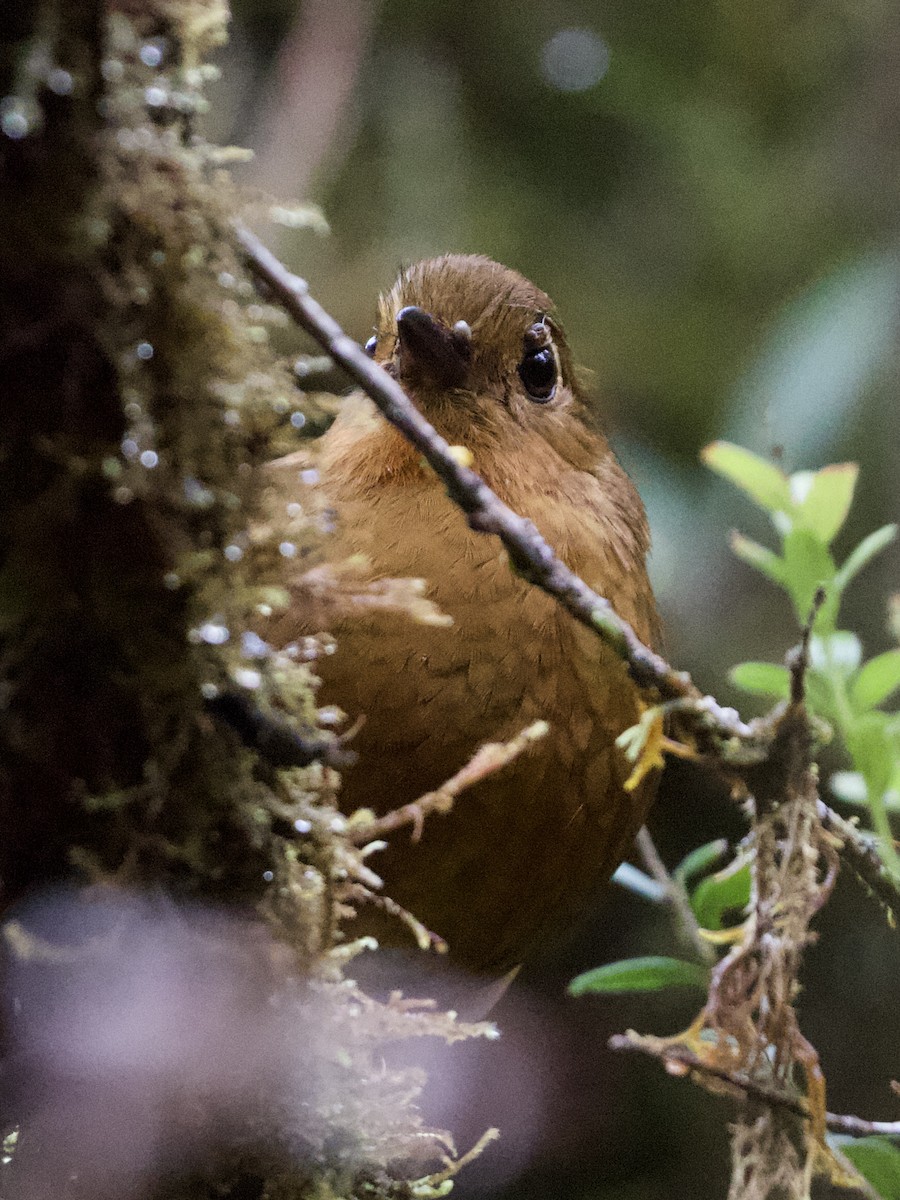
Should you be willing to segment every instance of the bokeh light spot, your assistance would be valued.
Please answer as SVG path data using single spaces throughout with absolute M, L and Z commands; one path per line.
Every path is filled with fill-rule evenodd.
M 576 92 L 585 90 L 597 84 L 607 72 L 610 59 L 609 47 L 595 31 L 585 28 L 567 28 L 557 32 L 544 44 L 541 56 L 542 73 L 551 86 L 561 91 Z

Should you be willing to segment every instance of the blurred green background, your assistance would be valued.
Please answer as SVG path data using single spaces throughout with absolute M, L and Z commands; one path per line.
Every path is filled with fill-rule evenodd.
M 653 576 L 667 628 L 667 652 L 719 697 L 758 712 L 726 684 L 727 666 L 744 658 L 780 660 L 796 636 L 787 602 L 729 555 L 726 538 L 732 524 L 765 540 L 766 521 L 698 464 L 697 451 L 712 438 L 726 437 L 781 460 L 789 470 L 853 458 L 863 467 L 857 503 L 844 536 L 849 547 L 873 527 L 898 518 L 898 319 L 900 315 L 900 9 L 894 0 L 666 0 L 546 3 L 503 0 L 451 5 L 433 0 L 233 0 L 234 23 L 209 121 L 212 136 L 255 148 L 257 160 L 238 174 L 250 190 L 321 205 L 332 231 L 268 229 L 265 235 L 358 339 L 369 336 L 376 297 L 404 263 L 447 250 L 483 252 L 518 269 L 552 294 L 578 359 L 594 373 L 596 401 L 646 501 L 654 534 Z M 474 1083 L 436 1090 L 430 1115 L 453 1126 L 463 1143 L 487 1124 L 502 1124 L 505 1138 L 459 1181 L 456 1194 L 502 1197 L 637 1198 L 724 1195 L 727 1182 L 726 1106 L 666 1077 L 651 1064 L 616 1058 L 603 1049 L 607 1034 L 627 1026 L 668 1033 L 691 1018 L 697 997 L 606 1002 L 562 999 L 563 984 L 576 971 L 609 959 L 670 949 L 664 921 L 639 899 L 617 890 L 571 944 L 551 949 L 497 1016 L 507 1033 L 500 1050 L 457 1050 L 433 1074 L 467 1073 Z M 899 944 L 849 878 L 819 923 L 821 941 L 810 953 L 800 1019 L 824 1056 L 832 1110 L 898 1117 L 885 1081 L 900 1075 Z M 741 836 L 741 824 L 711 783 L 684 769 L 671 772 L 654 830 L 669 862 L 713 835 Z M 859 631 L 869 655 L 889 646 L 885 604 L 899 583 L 896 546 L 873 565 L 848 597 L 843 624 Z

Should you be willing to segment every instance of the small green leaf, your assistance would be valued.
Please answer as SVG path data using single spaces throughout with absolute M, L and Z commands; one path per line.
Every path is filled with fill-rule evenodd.
M 735 531 L 731 535 L 730 542 L 733 553 L 739 558 L 765 575 L 773 582 L 780 586 L 785 586 L 786 582 L 785 564 L 781 558 L 771 550 Z
M 733 684 L 748 693 L 775 697 L 779 699 L 787 699 L 790 693 L 790 675 L 786 667 L 776 664 L 760 662 L 747 662 L 736 665 L 729 673 L 729 678 Z
M 839 723 L 839 703 L 835 698 L 835 686 L 830 676 L 826 673 L 812 669 L 807 672 L 805 679 L 805 699 L 812 712 L 829 722 Z
M 661 903 L 666 899 L 667 893 L 665 888 L 654 879 L 628 862 L 623 862 L 617 869 L 612 877 L 612 882 L 654 903 Z
M 845 1156 L 876 1191 L 881 1200 L 900 1200 L 900 1147 L 895 1141 L 883 1136 L 856 1138 L 848 1136 L 830 1136 L 828 1142 Z
M 704 988 L 708 985 L 708 970 L 696 964 L 663 956 L 648 956 L 610 963 L 581 974 L 571 981 L 568 988 L 569 995 L 578 996 L 591 993 L 612 993 L 656 991 L 675 986 L 692 986 Z
M 835 566 L 827 548 L 815 535 L 804 529 L 795 529 L 786 535 L 783 545 L 785 581 L 792 598 L 798 620 L 802 625 L 807 621 L 818 586 L 827 586 L 834 580 Z M 823 606 L 816 620 L 817 627 L 827 627 L 832 623 Z
M 751 878 L 749 861 L 743 856 L 739 856 L 724 869 L 703 879 L 691 895 L 691 905 L 699 924 L 705 929 L 716 930 L 723 928 L 723 918 L 725 913 L 731 910 L 744 911 L 750 900 Z
M 687 883 L 695 877 L 704 873 L 724 856 L 728 848 L 727 839 L 720 838 L 703 845 L 688 853 L 673 871 L 674 877 L 683 883 Z
M 834 576 L 833 587 L 838 593 L 843 591 L 855 576 L 878 554 L 895 539 L 899 528 L 896 524 L 888 524 L 869 534 L 851 553 Z
M 735 444 L 723 441 L 717 441 L 705 447 L 700 456 L 705 465 L 733 483 L 768 512 L 789 512 L 793 509 L 787 477 L 783 471 L 767 460 Z
M 882 703 L 896 690 L 900 687 L 900 649 L 893 649 L 877 656 L 866 663 L 852 681 L 850 692 L 851 701 L 857 711 L 862 712 L 876 707 Z
M 824 544 L 828 545 L 843 525 L 851 506 L 859 470 L 854 462 L 827 466 L 816 472 L 800 472 L 790 477 L 790 488 L 795 504 L 795 521 L 797 525 L 811 532 Z
M 892 771 L 893 749 L 890 723 L 886 714 L 879 712 L 869 712 L 856 719 L 846 734 L 847 745 L 857 770 L 864 776 L 869 796 L 880 799 L 889 786 Z

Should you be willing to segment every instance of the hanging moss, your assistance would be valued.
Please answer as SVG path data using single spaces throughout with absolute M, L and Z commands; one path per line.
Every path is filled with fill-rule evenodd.
M 2 57 L 0 238 L 0 540 L 0 862 L 7 976 L 27 996 L 35 970 L 44 982 L 34 995 L 80 987 L 102 1009 L 104 974 L 75 948 L 30 927 L 34 896 L 63 881 L 76 899 L 162 891 L 177 901 L 197 961 L 262 984 L 245 1014 L 257 1033 L 267 1030 L 273 1003 L 283 1017 L 277 1031 L 305 1084 L 266 1072 L 241 1084 L 241 1114 L 222 1135 L 200 1087 L 190 1121 L 175 1121 L 161 1195 L 373 1196 L 403 1194 L 444 1151 L 443 1135 L 425 1130 L 414 1103 L 419 1077 L 375 1067 L 386 1041 L 415 1031 L 455 1038 L 466 1032 L 449 1018 L 373 1003 L 342 979 L 353 950 L 342 945 L 339 927 L 361 859 L 336 819 L 334 770 L 320 763 L 283 770 L 261 760 L 210 708 L 210 700 L 231 690 L 302 737 L 317 736 L 313 677 L 298 655 L 272 653 L 250 631 L 260 605 L 279 604 L 277 529 L 249 554 L 262 466 L 286 414 L 303 409 L 304 397 L 269 345 L 270 312 L 256 295 L 233 249 L 230 220 L 240 204 L 221 165 L 229 155 L 205 143 L 193 130 L 209 72 L 204 56 L 225 37 L 225 6 L 200 0 L 123 4 L 110 17 L 96 0 L 48 0 L 23 6 Z M 2 1118 L 22 1134 L 7 1171 L 10 1196 L 57 1171 L 61 1195 L 105 1194 L 90 1169 L 70 1139 L 65 1104 L 48 1126 L 38 1087 L 16 1091 L 14 1071 Z M 229 925 L 195 929 L 198 902 L 239 906 L 251 951 Z M 127 973 L 143 934 L 123 946 L 118 915 L 116 941 L 96 962 Z M 28 1066 L 32 1048 L 13 1020 L 6 1046 Z M 308 522 L 291 522 L 294 543 L 318 537 L 314 504 Z M 329 1031 L 297 1058 L 297 1043 L 313 1027 Z M 193 1158 L 178 1140 L 189 1128 Z

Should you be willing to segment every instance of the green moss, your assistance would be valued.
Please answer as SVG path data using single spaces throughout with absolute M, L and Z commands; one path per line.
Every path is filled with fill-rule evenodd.
M 382 1068 L 384 1042 L 421 1028 L 452 1039 L 465 1032 L 447 1017 L 376 1005 L 342 980 L 351 951 L 340 943 L 340 917 L 352 900 L 352 878 L 362 861 L 335 820 L 336 775 L 327 767 L 274 771 L 206 712 L 206 698 L 222 687 L 247 687 L 262 708 L 288 716 L 301 734 L 316 725 L 311 672 L 287 654 L 246 656 L 241 640 L 263 605 L 281 603 L 279 531 L 256 526 L 261 470 L 290 414 L 305 402 L 289 370 L 269 348 L 266 307 L 260 304 L 232 246 L 231 218 L 241 204 L 219 166 L 220 152 L 194 135 L 194 117 L 203 109 L 204 55 L 224 37 L 225 7 L 193 0 L 121 6 L 103 29 L 101 5 L 45 1 L 38 14 L 43 56 L 16 58 L 41 115 L 25 138 L 4 141 L 0 223 L 13 234 L 0 245 L 0 319 L 10 373 L 0 417 L 5 460 L 0 485 L 0 676 L 5 718 L 0 729 L 0 866 L 4 908 L 54 881 L 164 890 L 169 895 L 255 907 L 286 947 L 287 964 L 271 994 L 294 1013 L 300 1038 L 312 1005 L 331 1030 L 328 1054 L 309 1056 L 310 1102 L 298 1127 L 297 1102 L 264 1077 L 232 1140 L 201 1181 L 177 1180 L 161 1196 L 229 1195 L 248 1171 L 267 1178 L 267 1197 L 404 1195 L 409 1187 L 389 1169 L 401 1159 L 416 1178 L 440 1157 L 443 1136 L 424 1130 L 415 1102 L 419 1078 Z M 63 61 L 72 72 L 73 88 L 61 97 L 47 88 L 48 65 Z M 294 521 L 289 536 L 301 540 L 314 531 Z

